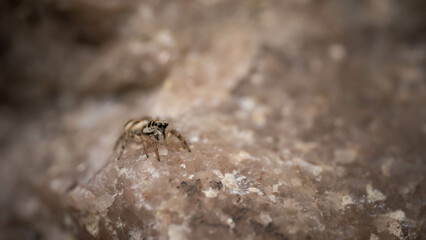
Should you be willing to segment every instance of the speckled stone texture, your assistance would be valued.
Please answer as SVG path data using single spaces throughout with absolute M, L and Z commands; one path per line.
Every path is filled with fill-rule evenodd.
M 388 0 L 363 3 L 356 1 L 160 1 L 61 1 L 12 4 L 9 0 L 2 4 L 11 11 L 2 18 L 21 27 L 14 29 L 1 23 L 1 31 L 9 30 L 8 49 L 2 53 L 5 64 L 0 71 L 9 80 L 1 83 L 2 99 L 0 129 L 0 239 L 224 239 L 406 239 L 426 239 L 426 85 L 424 19 L 418 9 L 425 4 L 414 1 L 409 4 Z M 120 161 L 112 148 L 126 120 L 144 116 L 159 117 L 181 132 L 193 151 L 187 153 L 176 139 L 160 143 L 161 161 L 157 161 L 152 146 L 148 147 L 149 159 L 144 155 L 142 145 L 130 143 Z

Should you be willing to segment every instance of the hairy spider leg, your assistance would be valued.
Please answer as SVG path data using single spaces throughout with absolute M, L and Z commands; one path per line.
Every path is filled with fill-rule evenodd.
M 141 139 L 145 153 L 147 158 L 149 158 L 149 156 L 147 150 L 146 142 L 144 138 L 142 136 Z
M 114 146 L 114 150 L 116 150 L 120 142 L 122 141 L 126 134 L 126 132 L 123 132 L 116 141 Z
M 186 141 L 181 134 L 177 130 L 173 129 L 172 130 L 171 129 L 167 135 L 167 138 L 170 138 L 171 136 L 175 136 L 182 144 L 185 149 L 189 152 L 191 152 L 191 151 Z
M 121 146 L 120 152 L 118 157 L 117 160 L 120 160 L 121 157 L 128 142 L 129 134 L 130 133 L 125 133 L 124 141 L 123 142 Z
M 156 140 L 151 138 L 152 137 L 149 137 L 153 145 L 156 155 L 158 161 L 160 161 L 160 157 L 157 144 Z
M 149 157 L 147 149 L 146 140 L 143 134 L 139 133 L 135 134 L 139 137 L 139 141 L 138 142 L 135 137 L 135 142 L 136 140 L 138 143 L 142 143 L 144 151 L 145 154 L 148 159 Z

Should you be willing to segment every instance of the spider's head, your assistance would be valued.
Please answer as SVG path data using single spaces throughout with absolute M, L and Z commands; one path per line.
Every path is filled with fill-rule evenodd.
M 168 125 L 168 122 L 164 121 L 156 121 L 154 125 L 155 127 L 155 131 L 154 135 L 157 140 L 160 140 L 161 138 L 165 139 L 165 131 Z

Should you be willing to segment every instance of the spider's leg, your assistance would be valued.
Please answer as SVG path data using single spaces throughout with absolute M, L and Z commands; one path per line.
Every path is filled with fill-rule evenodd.
M 138 143 L 142 143 L 144 151 L 145 154 L 148 159 L 149 157 L 147 150 L 146 140 L 145 136 L 146 137 L 142 132 L 141 130 L 138 130 L 134 132 L 134 136 L 135 135 L 139 137 L 138 139 Z
M 149 158 L 148 151 L 147 153 L 146 139 L 145 140 L 144 136 L 140 135 L 139 137 L 141 142 L 142 142 L 143 148 L 147 158 Z
M 126 132 L 123 132 L 116 141 L 113 150 L 114 148 L 114 152 L 116 150 L 120 142 L 122 141 L 126 134 Z
M 157 143 L 155 139 L 150 138 L 152 142 L 156 155 L 158 161 L 160 161 L 160 157 L 158 149 Z
M 137 132 L 132 132 L 131 135 L 132 139 L 136 142 L 140 144 L 141 143 L 142 143 L 144 151 L 144 154 L 145 152 L 147 158 L 149 157 L 147 151 L 146 147 L 146 143 L 144 139 L 142 134 L 140 132 L 136 131 Z
M 168 134 L 167 133 L 167 138 L 169 138 L 171 136 L 175 136 L 182 144 L 185 149 L 189 152 L 191 152 L 191 151 L 186 141 L 183 137 L 177 130 L 173 129 L 172 128 Z
M 124 140 L 121 146 L 120 152 L 117 158 L 117 160 L 120 160 L 121 157 L 128 142 L 129 135 L 130 134 L 126 133 L 124 139 Z

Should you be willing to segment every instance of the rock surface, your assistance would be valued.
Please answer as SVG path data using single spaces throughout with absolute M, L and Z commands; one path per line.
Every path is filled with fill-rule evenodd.
M 410 5 L 394 1 L 375 1 L 368 4 L 352 1 L 170 1 L 70 1 L 2 3 L 10 12 L 3 15 L 1 45 L 8 44 L 7 50 L 0 51 L 4 64 L 0 71 L 8 80 L 1 83 L 2 99 L 0 129 L 1 133 L 0 190 L 0 239 L 390 239 L 424 239 L 426 228 L 426 158 L 426 84 L 424 35 L 414 34 L 425 28 L 424 19 L 415 6 L 425 6 L 415 1 Z M 112 149 L 126 119 L 151 116 L 167 120 L 186 137 L 192 150 L 189 154 L 174 140 L 160 144 L 161 161 L 157 161 L 150 146 L 147 159 L 140 145 L 130 143 L 120 162 Z M 19 24 L 15 30 L 5 23 Z

